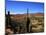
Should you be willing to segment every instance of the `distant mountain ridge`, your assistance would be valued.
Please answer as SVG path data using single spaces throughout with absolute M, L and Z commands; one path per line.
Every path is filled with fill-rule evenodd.
M 26 14 L 15 14 L 17 15 L 13 14 L 10 14 L 10 15 L 13 20 L 17 20 L 15 19 L 19 20 L 22 19 L 28 15 Z M 31 16 L 44 16 L 44 14 L 42 13 L 37 13 L 33 14 L 28 14 Z
M 36 16 L 44 16 L 44 13 L 36 13 L 30 14 L 29 12 L 29 15 L 33 16 L 31 15 Z M 15 16 L 24 16 L 25 15 L 26 16 L 28 14 L 24 13 L 26 14 L 10 14 L 12 17 L 12 15 Z

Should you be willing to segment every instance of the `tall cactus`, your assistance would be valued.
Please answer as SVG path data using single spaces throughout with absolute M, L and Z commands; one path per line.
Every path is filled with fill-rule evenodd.
M 29 26 L 30 20 L 28 16 L 29 13 L 28 12 L 29 12 L 27 8 L 27 31 L 28 33 L 29 31 Z
M 29 24 L 32 22 L 30 22 L 29 13 L 29 9 L 27 9 L 27 31 L 28 33 L 33 31 L 31 31 L 32 29 L 32 27 L 29 28 Z
M 8 11 L 8 27 L 11 23 L 10 14 L 10 11 Z

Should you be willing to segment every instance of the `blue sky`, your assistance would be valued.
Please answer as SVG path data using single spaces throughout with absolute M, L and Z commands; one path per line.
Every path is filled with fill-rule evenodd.
M 44 3 L 33 2 L 29 2 L 17 1 L 6 1 L 6 14 L 9 10 L 11 14 L 22 14 L 27 13 L 27 7 L 29 9 L 29 13 L 43 13 L 44 11 Z

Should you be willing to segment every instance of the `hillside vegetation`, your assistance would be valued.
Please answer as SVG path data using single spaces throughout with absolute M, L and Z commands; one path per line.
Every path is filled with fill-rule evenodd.
M 37 15 L 39 16 L 33 16 L 29 15 L 30 22 L 29 27 L 29 31 L 31 34 L 31 31 L 35 33 L 40 32 L 44 32 L 44 16 L 43 15 L 41 16 Z M 28 16 L 24 15 L 19 16 L 21 15 L 18 16 L 12 15 L 10 16 L 11 20 L 11 22 L 14 26 L 14 23 L 18 25 L 15 27 L 17 31 L 15 32 L 18 33 L 26 33 L 27 31 L 26 25 L 27 23 L 27 17 Z M 21 26 L 21 30 L 20 28 Z M 31 29 L 31 27 L 32 27 L 32 28 Z

